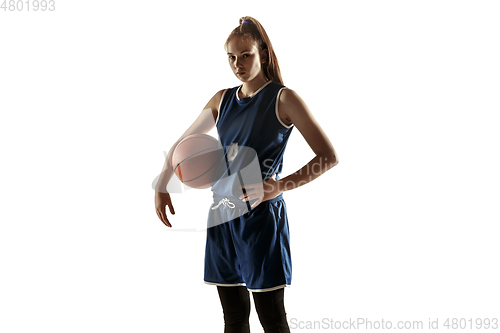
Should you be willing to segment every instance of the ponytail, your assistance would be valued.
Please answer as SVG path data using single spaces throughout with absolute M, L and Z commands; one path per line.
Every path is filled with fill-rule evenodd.
M 264 74 L 268 80 L 284 85 L 281 74 L 277 58 L 272 46 L 271 42 L 266 32 L 260 22 L 250 16 L 246 16 L 239 19 L 239 26 L 232 31 L 226 41 L 225 46 L 226 47 L 232 37 L 236 36 L 245 37 L 249 37 L 257 43 L 260 51 L 267 50 L 267 58 L 265 63 L 263 63 L 263 68 Z

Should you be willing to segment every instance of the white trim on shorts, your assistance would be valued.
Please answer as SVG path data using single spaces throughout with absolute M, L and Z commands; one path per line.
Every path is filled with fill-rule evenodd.
M 290 287 L 292 286 L 290 285 L 285 284 L 277 286 L 263 289 L 250 289 L 248 288 L 246 289 L 252 292 L 264 292 L 276 290 L 281 288 Z M 235 286 L 233 287 L 240 286 L 246 286 L 246 284 L 244 283 L 230 284 L 226 284 L 216 283 L 204 281 L 205 284 L 212 285 L 228 287 L 230 287 Z

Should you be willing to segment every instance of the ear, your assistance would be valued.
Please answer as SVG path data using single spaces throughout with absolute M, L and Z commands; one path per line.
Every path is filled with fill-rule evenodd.
M 261 52 L 261 63 L 264 64 L 264 63 L 268 63 L 269 57 L 268 51 L 269 50 L 265 49 Z

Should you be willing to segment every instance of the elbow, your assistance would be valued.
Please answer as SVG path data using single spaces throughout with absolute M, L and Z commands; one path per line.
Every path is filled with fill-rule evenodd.
M 339 162 L 338 157 L 336 156 L 334 156 L 332 160 L 332 162 L 330 162 L 330 168 L 332 168 L 338 164 Z
M 325 154 L 323 154 L 324 158 L 324 163 L 326 166 L 327 170 L 332 168 L 338 164 L 339 162 L 337 154 L 336 155 L 335 151 L 330 152 Z
M 331 168 L 335 166 L 339 163 L 339 160 L 337 155 L 335 151 L 332 151 L 329 155 L 328 160 Z

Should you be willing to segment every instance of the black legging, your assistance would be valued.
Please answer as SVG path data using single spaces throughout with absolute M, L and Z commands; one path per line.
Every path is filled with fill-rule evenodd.
M 221 302 L 223 308 L 225 325 L 224 333 L 250 333 L 249 321 L 250 309 L 251 310 L 249 292 L 245 286 L 225 287 L 217 286 L 218 291 Z M 288 333 L 290 332 L 286 317 L 286 313 L 284 307 L 284 287 L 273 291 L 263 292 L 252 292 L 257 313 L 260 321 L 266 333 Z

